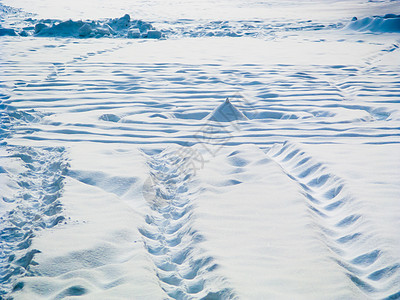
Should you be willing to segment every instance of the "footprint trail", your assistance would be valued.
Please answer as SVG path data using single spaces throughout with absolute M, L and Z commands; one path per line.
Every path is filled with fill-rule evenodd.
M 234 291 L 229 287 L 226 279 L 218 274 L 218 265 L 213 257 L 200 247 L 204 237 L 194 227 L 195 216 L 194 211 L 195 204 L 193 202 L 200 191 L 195 185 L 194 178 L 195 174 L 190 165 L 190 157 L 185 156 L 185 152 L 182 147 L 178 152 L 167 149 L 160 153 L 148 157 L 147 162 L 150 169 L 150 175 L 144 186 L 144 197 L 148 202 L 151 209 L 145 220 L 146 224 L 138 230 L 142 235 L 146 249 L 154 264 L 156 274 L 160 281 L 160 285 L 167 295 L 173 299 L 236 299 Z
M 348 277 L 366 296 L 377 299 L 400 299 L 400 294 L 399 284 L 400 280 L 400 263 L 393 260 L 388 253 L 383 250 L 372 233 L 374 229 L 362 213 L 359 202 L 350 194 L 343 180 L 330 172 L 322 163 L 317 162 L 294 144 L 286 142 L 282 145 L 277 143 L 269 150 L 268 155 L 279 164 L 288 177 L 299 185 L 304 196 L 310 213 L 316 225 L 320 230 L 321 237 L 331 253 L 331 257 L 344 271 Z

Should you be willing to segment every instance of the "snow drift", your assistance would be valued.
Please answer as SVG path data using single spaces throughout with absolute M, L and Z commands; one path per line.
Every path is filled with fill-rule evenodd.
M 387 14 L 383 16 L 366 17 L 359 20 L 355 16 L 346 28 L 359 31 L 384 32 L 400 32 L 400 15 L 391 14 Z

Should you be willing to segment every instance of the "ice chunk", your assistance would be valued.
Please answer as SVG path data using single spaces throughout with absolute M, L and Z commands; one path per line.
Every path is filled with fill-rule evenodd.
M 37 34 L 37 35 L 44 36 L 78 36 L 78 31 L 85 23 L 81 21 L 77 21 L 67 20 L 69 21 L 62 22 L 51 27 L 41 29 Z
M 160 31 L 154 30 L 149 30 L 147 33 L 147 38 L 156 39 L 162 38 L 161 37 L 162 35 Z
M 26 37 L 30 35 L 24 30 L 23 30 L 18 34 L 21 36 Z
M 112 20 L 107 23 L 116 30 L 120 30 L 129 28 L 130 24 L 130 16 L 129 14 L 125 14 L 123 17 L 116 19 L 112 19 Z
M 90 25 L 86 23 L 81 27 L 79 28 L 78 32 L 79 36 L 84 37 L 85 37 L 91 34 L 89 33 L 92 33 L 92 29 Z
M 14 29 L 2 28 L 0 28 L 0 36 L 15 36 L 17 35 Z
M 94 32 L 95 32 L 96 36 L 97 37 L 101 37 L 106 35 L 110 35 L 111 34 L 109 28 L 96 28 Z
M 128 33 L 128 38 L 140 38 L 141 34 L 139 29 L 135 28 L 133 28 L 129 30 Z
M 128 28 L 129 26 L 130 20 L 130 16 L 129 14 L 125 14 L 124 16 L 119 19 L 118 18 L 117 25 L 120 28 Z
M 48 27 L 48 26 L 43 23 L 38 23 L 34 26 L 34 30 L 35 34 L 39 33 L 39 32 Z
M 115 35 L 116 33 L 111 27 L 111 26 L 107 24 L 105 25 L 110 34 Z
M 148 23 L 144 22 L 138 22 L 138 24 L 140 31 L 141 32 L 143 33 L 148 31 L 154 29 L 152 25 Z

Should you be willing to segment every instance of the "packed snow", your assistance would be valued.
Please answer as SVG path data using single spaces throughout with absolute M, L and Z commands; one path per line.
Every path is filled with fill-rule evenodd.
M 255 1 L 251 0 L 117 1 L 56 1 L 0 0 L 0 19 L 0 299 L 400 299 L 400 41 L 399 32 L 400 8 L 398 1 Z

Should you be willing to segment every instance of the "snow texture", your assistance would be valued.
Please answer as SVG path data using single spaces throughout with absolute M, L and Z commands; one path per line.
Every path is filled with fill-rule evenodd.
M 0 299 L 11 299 L 309 299 L 400 299 L 400 106 L 400 60 L 398 28 L 399 12 L 398 1 L 335 1 L 172 0 L 91 2 L 43 0 L 34 5 L 28 0 L 7 0 L 16 8 L 0 3 Z

